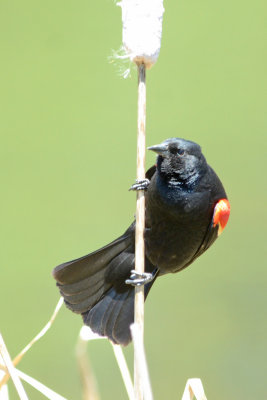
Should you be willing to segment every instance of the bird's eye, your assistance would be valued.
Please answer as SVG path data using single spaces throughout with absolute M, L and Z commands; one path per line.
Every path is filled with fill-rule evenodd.
M 177 149 L 178 156 L 179 155 L 181 155 L 179 156 L 184 155 L 185 151 L 182 149 Z

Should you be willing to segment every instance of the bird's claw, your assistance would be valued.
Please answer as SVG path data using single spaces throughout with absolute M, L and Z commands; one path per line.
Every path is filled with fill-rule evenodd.
M 153 273 L 149 273 L 145 272 L 144 273 L 140 273 L 134 270 L 131 270 L 131 274 L 130 279 L 128 279 L 124 282 L 127 284 L 134 286 L 139 286 L 144 285 L 150 282 L 154 279 L 155 275 Z
M 142 190 L 146 190 L 148 188 L 150 181 L 149 179 L 146 179 L 142 180 L 136 180 L 135 184 L 132 185 L 129 190 L 135 190 L 133 191 Z

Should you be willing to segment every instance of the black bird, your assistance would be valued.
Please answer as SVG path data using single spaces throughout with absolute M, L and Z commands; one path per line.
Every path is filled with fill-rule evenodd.
M 123 235 L 104 247 L 86 256 L 57 266 L 53 271 L 53 275 L 68 308 L 82 315 L 84 324 L 90 326 L 92 330 L 118 344 L 126 345 L 132 340 L 129 327 L 134 319 L 134 285 L 145 284 L 145 296 L 147 295 L 156 277 L 168 273 L 178 272 L 188 266 L 198 257 L 211 246 L 227 224 L 230 212 L 230 205 L 221 181 L 213 170 L 207 163 L 199 145 L 191 141 L 177 138 L 171 138 L 158 145 L 148 148 L 158 154 L 157 163 L 147 171 L 145 181 L 138 182 L 131 187 L 135 190 L 145 189 L 146 208 L 145 251 L 145 274 L 140 276 L 134 272 L 135 260 L 135 221 Z

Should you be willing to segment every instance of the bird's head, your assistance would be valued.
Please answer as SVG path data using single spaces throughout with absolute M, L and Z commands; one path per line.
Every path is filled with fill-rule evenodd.
M 158 172 L 169 180 L 178 182 L 193 183 L 207 168 L 206 160 L 201 151 L 201 147 L 197 143 L 179 138 L 171 138 L 162 142 L 161 144 L 149 147 L 148 149 L 158 153 L 157 166 Z

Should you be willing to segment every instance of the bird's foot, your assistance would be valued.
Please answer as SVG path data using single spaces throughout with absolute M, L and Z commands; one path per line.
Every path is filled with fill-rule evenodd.
M 127 284 L 134 286 L 139 286 L 144 285 L 150 282 L 154 279 L 155 275 L 156 274 L 151 273 L 143 272 L 145 273 L 140 273 L 134 270 L 131 270 L 131 274 L 130 279 L 128 279 L 124 282 Z
M 146 190 L 148 188 L 150 181 L 149 179 L 146 179 L 142 180 L 136 180 L 135 184 L 132 185 L 129 190 L 135 190 L 133 191 L 142 190 Z

